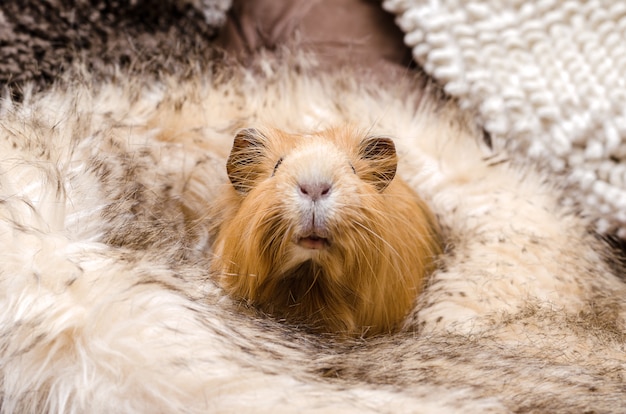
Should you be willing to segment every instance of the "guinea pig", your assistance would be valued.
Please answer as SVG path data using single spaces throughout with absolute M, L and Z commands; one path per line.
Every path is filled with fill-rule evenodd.
M 437 256 L 442 250 L 438 227 L 431 211 L 410 187 L 396 175 L 397 157 L 393 139 L 380 136 L 369 136 L 351 127 L 329 129 L 310 135 L 295 135 L 272 129 L 245 129 L 236 134 L 226 167 L 231 186 L 216 203 L 214 216 L 218 217 L 212 231 L 214 255 L 210 271 L 229 294 L 245 301 L 264 312 L 292 323 L 306 326 L 317 332 L 328 332 L 351 336 L 367 336 L 391 332 L 398 328 L 422 289 L 425 277 L 433 270 Z

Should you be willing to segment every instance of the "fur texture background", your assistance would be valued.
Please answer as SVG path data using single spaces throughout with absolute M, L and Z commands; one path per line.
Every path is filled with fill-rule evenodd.
M 185 61 L 199 64 L 200 58 L 210 54 L 209 45 L 226 19 L 226 13 L 230 5 L 231 0 L 3 0 L 0 5 L 0 85 L 11 86 L 16 98 L 21 94 L 20 87 L 26 83 L 46 86 L 77 61 L 88 62 L 91 71 L 102 71 L 109 73 L 114 66 L 134 67 L 139 66 L 154 71 L 171 71 Z
M 626 362 L 626 288 L 608 247 L 590 233 L 585 219 L 559 204 L 560 189 L 532 168 L 509 162 L 505 153 L 491 151 L 465 117 L 420 80 L 405 78 L 389 84 L 347 73 L 320 73 L 302 60 L 288 57 L 286 63 L 264 60 L 250 70 L 236 67 L 147 82 L 145 77 L 120 74 L 102 82 L 77 73 L 47 92 L 24 95 L 22 104 L 4 99 L 0 115 L 0 308 L 0 391 L 2 412 L 237 412 L 244 409 L 259 412 L 618 412 L 624 409 Z M 224 164 L 235 132 L 240 126 L 271 125 L 292 132 L 312 131 L 347 122 L 394 138 L 400 159 L 398 174 L 413 186 L 437 214 L 445 233 L 447 250 L 400 334 L 344 343 L 329 337 L 313 336 L 230 301 L 207 276 L 211 255 L 206 210 L 223 185 L 228 185 Z

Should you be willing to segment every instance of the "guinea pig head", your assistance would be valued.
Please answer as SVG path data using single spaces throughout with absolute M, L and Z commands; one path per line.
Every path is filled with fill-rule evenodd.
M 227 173 L 233 188 L 222 207 L 225 213 L 216 238 L 214 270 L 224 288 L 235 296 L 244 299 L 270 313 L 327 330 L 354 332 L 362 324 L 379 324 L 378 328 L 389 329 L 391 320 L 380 321 L 367 316 L 380 306 L 375 301 L 387 301 L 386 291 L 399 283 L 386 284 L 381 280 L 389 273 L 395 273 L 401 280 L 407 270 L 399 268 L 406 258 L 389 258 L 400 253 L 388 234 L 398 226 L 396 213 L 387 207 L 398 201 L 393 184 L 397 166 L 397 157 L 393 141 L 388 137 L 364 136 L 348 128 L 327 130 L 313 135 L 292 135 L 275 130 L 244 129 L 236 135 L 227 164 Z M 406 313 L 406 309 L 390 312 L 386 308 L 383 312 L 397 323 L 397 313 Z
M 327 131 L 323 136 L 300 136 L 288 135 L 279 131 L 264 132 L 254 129 L 244 129 L 236 135 L 231 153 L 227 162 L 227 172 L 234 189 L 244 198 L 242 204 L 252 204 L 258 207 L 252 216 L 250 210 L 251 225 L 265 236 L 263 246 L 267 246 L 266 251 L 282 251 L 280 263 L 273 263 L 273 267 L 287 267 L 309 259 L 320 262 L 329 250 L 333 250 L 347 232 L 347 221 L 351 214 L 359 213 L 358 208 L 363 202 L 361 198 L 364 194 L 384 191 L 396 174 L 397 158 L 393 141 L 385 137 L 367 137 L 356 142 L 353 136 L 342 137 L 339 131 Z M 258 216 L 261 220 L 255 221 L 253 216 Z

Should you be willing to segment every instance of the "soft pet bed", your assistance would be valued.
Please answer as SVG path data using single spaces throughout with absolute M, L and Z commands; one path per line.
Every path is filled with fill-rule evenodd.
M 594 221 L 561 201 L 572 191 L 549 173 L 489 145 L 479 124 L 445 96 L 436 84 L 402 65 L 402 52 L 371 71 L 358 67 L 337 67 L 322 49 L 313 55 L 280 48 L 275 54 L 240 48 L 237 59 L 191 53 L 192 61 L 162 58 L 168 67 L 137 56 L 135 66 L 81 65 L 78 59 L 49 86 L 45 80 L 4 97 L 0 113 L 0 239 L 3 249 L 0 264 L 0 394 L 2 412 L 359 412 L 620 412 L 624 406 L 626 363 L 626 290 L 619 258 L 591 229 Z M 315 334 L 260 313 L 226 296 L 207 274 L 211 256 L 207 208 L 228 182 L 224 165 L 235 132 L 243 127 L 268 124 L 291 132 L 308 132 L 343 123 L 394 137 L 400 159 L 398 172 L 436 212 L 447 249 L 399 333 L 366 339 L 345 339 Z M 241 14 L 232 16 L 229 25 L 241 20 Z M 232 38 L 221 38 L 222 45 L 232 45 Z

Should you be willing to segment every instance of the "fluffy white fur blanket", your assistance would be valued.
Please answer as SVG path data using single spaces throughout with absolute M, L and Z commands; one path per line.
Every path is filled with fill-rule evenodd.
M 532 2 L 491 0 L 476 2 L 408 0 L 385 0 L 384 7 L 398 15 L 397 22 L 406 34 L 405 41 L 412 48 L 415 59 L 432 75 L 445 85 L 446 92 L 460 99 L 461 104 L 475 110 L 479 119 L 499 147 L 505 147 L 518 159 L 528 158 L 563 176 L 563 180 L 576 189 L 569 194 L 570 202 L 578 204 L 595 217 L 596 230 L 626 237 L 626 81 L 626 3 L 607 0 L 553 0 Z
M 491 151 L 460 113 L 417 80 L 406 78 L 386 84 L 344 73 L 315 73 L 299 63 L 263 61 L 251 71 L 238 68 L 152 82 L 122 75 L 102 82 L 79 75 L 47 92 L 28 96 L 22 105 L 3 100 L 0 116 L 0 377 L 0 405 L 3 413 L 61 412 L 65 413 L 336 412 L 553 412 L 615 412 L 624 409 L 626 386 L 626 286 L 619 278 L 606 246 L 588 232 L 588 223 L 558 202 L 562 192 L 542 175 L 508 161 L 505 153 Z M 393 136 L 400 155 L 399 173 L 426 199 L 444 228 L 447 250 L 400 334 L 345 342 L 310 334 L 242 307 L 223 295 L 207 275 L 210 248 L 203 221 L 188 223 L 188 212 L 202 214 L 226 182 L 224 162 L 236 128 L 263 123 L 300 133 L 346 122 Z

